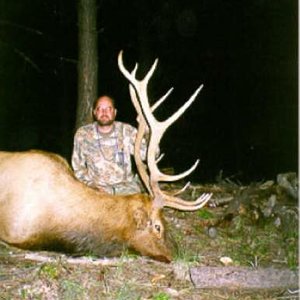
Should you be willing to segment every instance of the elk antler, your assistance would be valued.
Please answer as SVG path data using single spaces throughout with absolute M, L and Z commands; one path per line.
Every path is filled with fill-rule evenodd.
M 166 206 L 182 210 L 189 211 L 196 210 L 204 206 L 207 202 L 211 198 L 212 194 L 202 194 L 196 201 L 187 201 L 164 193 L 160 190 L 159 181 L 175 181 L 185 177 L 195 170 L 200 160 L 197 160 L 191 168 L 184 172 L 177 175 L 171 175 L 163 174 L 157 167 L 156 153 L 161 139 L 167 128 L 175 122 L 193 102 L 203 86 L 202 84 L 194 93 L 187 102 L 172 115 L 164 121 L 159 121 L 154 117 L 153 112 L 168 96 L 172 92 L 172 88 L 150 108 L 147 92 L 148 83 L 157 66 L 158 61 L 157 58 L 146 75 L 142 80 L 135 79 L 138 66 L 137 63 L 131 73 L 124 67 L 122 52 L 121 50 L 118 57 L 118 63 L 120 70 L 123 74 L 130 82 L 129 86 L 131 98 L 138 115 L 138 123 L 139 123 L 135 147 L 135 160 L 140 175 L 147 189 L 154 199 L 154 204 L 159 207 Z M 148 173 L 142 161 L 140 154 L 140 148 L 144 134 L 150 129 L 150 135 L 147 154 L 147 163 L 150 175 Z

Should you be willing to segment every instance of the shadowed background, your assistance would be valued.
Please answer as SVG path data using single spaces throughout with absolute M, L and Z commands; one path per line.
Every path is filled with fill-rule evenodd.
M 118 119 L 135 124 L 135 112 L 130 101 L 127 83 L 117 68 L 117 54 L 123 48 L 125 65 L 132 69 L 136 60 L 140 63 L 139 77 L 144 75 L 155 59 L 159 58 L 158 68 L 150 84 L 149 95 L 153 101 L 161 96 L 171 87 L 176 88 L 167 101 L 157 112 L 158 119 L 164 119 L 181 106 L 192 94 L 200 84 L 204 84 L 202 91 L 190 109 L 168 131 L 161 144 L 162 151 L 166 154 L 161 166 L 172 166 L 179 172 L 190 166 L 199 157 L 200 165 L 190 178 L 198 182 L 214 181 L 222 169 L 224 177 L 231 176 L 244 182 L 275 178 L 278 173 L 297 170 L 298 146 L 298 65 L 297 57 L 298 29 L 297 1 L 262 0 L 248 1 L 220 0 L 184 1 L 174 0 L 160 2 L 156 1 L 98 1 L 99 93 L 108 92 L 117 98 Z M 30 0 L 16 1 L 0 0 L 0 150 L 21 150 L 36 148 L 60 153 L 69 160 L 71 155 L 75 122 L 77 97 L 77 14 L 75 1 L 52 1 Z

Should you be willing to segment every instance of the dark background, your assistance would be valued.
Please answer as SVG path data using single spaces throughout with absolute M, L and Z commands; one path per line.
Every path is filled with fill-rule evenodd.
M 200 84 L 204 84 L 204 88 L 192 106 L 167 133 L 161 144 L 162 151 L 166 153 L 162 166 L 172 166 L 178 171 L 182 171 L 191 165 L 197 157 L 201 159 L 200 166 L 189 178 L 198 182 L 214 181 L 222 169 L 224 176 L 245 182 L 275 179 L 278 173 L 298 170 L 298 1 L 286 0 L 261 0 L 243 1 L 225 0 L 111 1 L 98 1 L 99 77 L 99 94 L 107 92 L 115 96 L 118 108 L 118 119 L 135 124 L 135 113 L 129 98 L 128 85 L 117 66 L 117 54 L 123 48 L 125 64 L 131 69 L 137 60 L 140 64 L 139 76 L 144 74 L 158 56 L 159 65 L 150 85 L 149 94 L 151 99 L 157 99 L 171 87 L 176 88 L 157 114 L 158 119 L 166 118 L 188 99 Z M 71 155 L 75 122 L 77 97 L 77 61 L 78 53 L 76 0 L 18 0 L 14 1 L 0 0 L 0 150 L 21 150 L 36 148 L 60 153 L 69 160 Z

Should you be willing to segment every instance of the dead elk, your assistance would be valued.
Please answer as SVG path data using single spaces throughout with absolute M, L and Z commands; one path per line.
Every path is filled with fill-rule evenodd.
M 166 261 L 171 261 L 171 254 L 167 245 L 163 232 L 164 225 L 160 213 L 152 209 L 152 203 L 148 195 L 113 196 L 101 193 L 84 185 L 75 178 L 66 162 L 61 157 L 51 153 L 35 151 L 10 153 L 0 151 L 0 238 L 7 243 L 20 248 L 33 250 L 44 249 L 80 253 L 91 252 L 95 254 L 110 256 L 118 253 L 123 244 L 133 248 L 142 254 Z
M 143 80 L 139 81 L 135 78 L 136 67 L 131 74 L 124 68 L 121 51 L 118 61 L 120 69 L 130 83 L 130 91 L 131 97 L 138 114 L 139 125 L 135 148 L 135 158 L 138 170 L 150 194 L 120 195 L 109 195 L 93 189 L 80 182 L 75 178 L 71 169 L 66 161 L 58 155 L 51 153 L 34 150 L 23 152 L 0 152 L 0 239 L 9 244 L 24 249 L 38 250 L 42 249 L 64 251 L 70 253 L 74 252 L 79 254 L 90 253 L 101 256 L 114 256 L 119 254 L 125 246 L 133 249 L 141 254 L 162 261 L 169 262 L 172 258 L 169 242 L 166 236 L 163 214 L 163 206 L 188 211 L 197 210 L 204 206 L 212 194 L 204 194 L 195 201 L 186 201 L 174 196 L 167 194 L 160 190 L 159 181 L 172 181 L 177 180 L 191 173 L 195 168 L 198 162 L 187 171 L 181 174 L 173 176 L 163 174 L 157 169 L 155 153 L 164 132 L 185 110 L 193 101 L 200 89 L 173 115 L 164 122 L 158 122 L 151 113 L 163 100 L 158 101 L 155 107 L 150 107 L 146 92 L 148 81 L 155 69 L 156 62 Z M 143 137 L 149 126 L 150 135 L 147 160 L 148 170 L 143 165 L 138 150 Z

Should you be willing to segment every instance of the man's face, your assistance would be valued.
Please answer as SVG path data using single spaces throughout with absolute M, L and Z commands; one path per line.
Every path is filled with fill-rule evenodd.
M 100 126 L 107 126 L 112 125 L 115 119 L 116 115 L 116 109 L 115 109 L 111 100 L 109 97 L 104 96 L 104 97 L 99 98 L 99 99 L 95 108 L 93 112 L 95 118 Z

